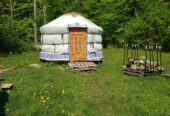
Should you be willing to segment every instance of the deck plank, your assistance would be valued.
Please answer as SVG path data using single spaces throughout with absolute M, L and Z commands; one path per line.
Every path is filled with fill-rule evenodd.
M 95 63 L 91 62 L 72 62 L 68 64 L 69 68 L 74 71 L 76 70 L 79 71 L 77 70 L 81 71 L 94 70 L 96 70 L 97 66 Z

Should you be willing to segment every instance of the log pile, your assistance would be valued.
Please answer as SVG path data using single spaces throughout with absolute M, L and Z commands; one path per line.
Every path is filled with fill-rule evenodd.
M 123 67 L 123 72 L 126 74 L 134 76 L 141 76 L 141 75 L 145 76 L 150 75 L 161 74 L 163 71 L 164 70 L 162 64 L 162 53 L 161 51 L 162 47 L 160 45 L 156 44 L 145 45 L 145 47 L 140 49 L 144 51 L 142 52 L 146 55 L 144 56 L 139 57 L 139 48 L 140 46 L 137 44 L 132 44 L 132 46 L 130 46 L 127 44 L 125 44 L 124 54 Z
M 164 70 L 160 63 L 160 62 L 151 61 L 147 59 L 146 61 L 146 58 L 143 56 L 142 55 L 139 59 L 129 58 L 128 61 L 127 65 L 123 66 L 123 69 L 126 70 L 127 70 L 127 69 L 132 71 L 135 72 L 140 72 L 138 71 L 143 72 L 162 72 Z

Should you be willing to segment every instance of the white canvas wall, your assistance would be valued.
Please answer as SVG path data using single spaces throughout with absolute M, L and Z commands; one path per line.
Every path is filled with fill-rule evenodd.
M 89 53 L 93 52 L 97 52 L 102 51 L 102 44 L 98 44 L 94 43 L 95 44 L 87 44 L 87 52 Z
M 97 43 L 102 43 L 102 36 L 101 35 L 87 34 L 87 43 L 94 43 L 92 42 Z
M 65 53 L 69 53 L 69 44 L 66 44 L 62 45 L 42 45 L 42 52 L 56 53 L 64 54 Z
M 69 44 L 66 44 L 62 45 L 42 45 L 42 52 L 57 53 L 61 53 L 61 54 L 65 53 L 69 53 L 70 52 L 69 49 L 70 49 L 69 46 L 70 48 Z M 87 44 L 87 52 L 89 53 L 93 52 L 97 52 L 102 51 L 102 44 L 98 44 L 94 43 L 96 44 Z
M 69 34 L 54 34 L 50 35 L 41 35 L 41 42 L 45 45 L 50 45 L 65 44 L 69 44 Z M 102 43 L 102 36 L 101 35 L 87 34 L 87 43 Z
M 51 35 L 41 35 L 41 40 L 42 44 L 47 45 L 51 45 L 64 44 L 68 44 L 69 42 L 69 34 L 55 34 Z

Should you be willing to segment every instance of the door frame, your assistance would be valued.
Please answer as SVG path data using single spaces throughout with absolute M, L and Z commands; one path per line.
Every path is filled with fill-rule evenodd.
M 76 26 L 78 25 L 74 26 L 76 25 L 70 25 L 68 26 L 69 38 L 69 61 L 71 61 L 71 53 L 70 49 L 71 51 L 70 43 L 71 45 L 70 41 L 71 37 L 70 39 L 70 30 L 73 29 L 79 29 L 77 28 L 85 29 L 86 35 L 86 39 L 85 37 L 86 41 L 86 62 L 87 60 L 87 26 L 82 25 Z

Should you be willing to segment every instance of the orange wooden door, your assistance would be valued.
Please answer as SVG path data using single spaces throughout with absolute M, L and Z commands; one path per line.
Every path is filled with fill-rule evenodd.
M 70 28 L 70 60 L 71 62 L 76 61 L 86 61 L 86 28 Z

